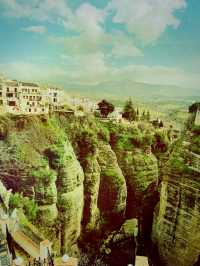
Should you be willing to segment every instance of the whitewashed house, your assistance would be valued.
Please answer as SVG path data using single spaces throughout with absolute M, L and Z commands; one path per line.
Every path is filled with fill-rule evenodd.
M 0 93 L 1 97 L 1 101 L 0 103 L 2 107 L 3 105 L 3 111 L 13 113 L 18 113 L 20 112 L 19 103 L 19 95 L 20 91 L 18 82 L 16 81 L 3 81 L 1 85 L 1 89 Z
M 63 101 L 64 94 L 63 90 L 60 89 L 55 87 L 49 87 L 46 91 L 45 93 L 49 104 L 49 110 L 52 111 L 60 111 L 63 104 L 64 104 Z
M 78 98 L 74 96 L 68 99 L 69 103 L 75 108 L 73 109 L 79 109 L 77 108 L 82 107 L 83 111 L 91 113 L 90 112 L 94 113 L 92 112 L 94 112 L 98 109 L 98 105 L 94 102 L 90 100 L 92 99 L 86 98 Z
M 48 104 L 46 95 L 42 92 L 42 90 L 37 84 L 33 83 L 21 82 L 20 85 L 20 104 L 21 112 L 24 113 L 34 114 L 47 113 L 49 112 L 49 106 Z

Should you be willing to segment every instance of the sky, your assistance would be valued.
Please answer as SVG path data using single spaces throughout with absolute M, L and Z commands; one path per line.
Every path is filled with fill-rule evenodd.
M 35 81 L 48 82 L 67 85 L 72 84 L 100 84 L 106 82 L 115 82 L 123 80 L 153 84 L 172 85 L 189 88 L 200 89 L 200 36 L 199 32 L 200 26 L 200 0 L 194 0 L 61 0 L 0 0 L 0 72 L 11 78 Z

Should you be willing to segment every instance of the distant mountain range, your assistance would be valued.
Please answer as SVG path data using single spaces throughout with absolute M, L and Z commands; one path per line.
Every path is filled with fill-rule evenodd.
M 154 85 L 150 84 L 133 82 L 128 80 L 124 81 L 109 82 L 105 82 L 91 85 L 85 84 L 75 84 L 73 83 L 69 84 L 65 84 L 65 89 L 69 92 L 73 94 L 78 94 L 95 98 L 107 98 L 115 100 L 124 100 L 130 97 L 137 101 L 151 102 L 158 101 L 156 102 L 165 101 L 178 101 L 191 102 L 200 99 L 200 89 L 183 88 L 181 87 L 170 85 L 169 86 L 165 85 Z

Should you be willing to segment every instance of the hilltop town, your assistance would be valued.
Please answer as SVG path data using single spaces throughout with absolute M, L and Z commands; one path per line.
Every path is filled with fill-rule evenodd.
M 33 82 L 26 82 L 8 79 L 4 78 L 0 78 L 0 113 L 26 114 L 47 114 L 53 111 L 70 111 L 77 110 L 81 106 L 83 111 L 90 112 L 94 112 L 98 106 L 88 98 L 83 98 L 71 97 L 67 95 L 65 91 L 59 88 L 53 86 L 45 87 Z

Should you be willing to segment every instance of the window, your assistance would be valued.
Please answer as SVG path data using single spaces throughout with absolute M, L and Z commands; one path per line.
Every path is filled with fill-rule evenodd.
M 7 92 L 9 92 L 9 87 L 7 87 Z
M 31 112 L 31 108 L 29 108 L 29 112 Z
M 3 105 L 3 100 L 0 100 L 0 105 Z
M 15 92 L 17 92 L 17 88 L 15 88 Z
M 0 92 L 0 97 L 2 97 L 2 92 Z
M 14 101 L 8 101 L 8 105 L 11 106 L 16 106 L 16 102 Z
M 57 99 L 55 98 L 54 97 L 53 102 L 57 102 Z
M 58 96 L 57 95 L 57 93 L 54 93 L 54 97 Z
M 29 105 L 29 102 L 27 102 L 27 105 Z
M 13 93 L 6 93 L 6 97 L 10 98 L 13 97 Z

